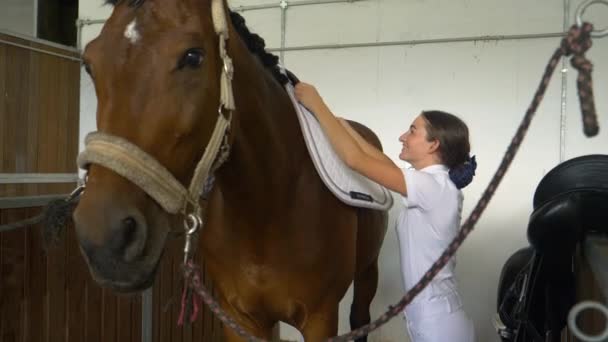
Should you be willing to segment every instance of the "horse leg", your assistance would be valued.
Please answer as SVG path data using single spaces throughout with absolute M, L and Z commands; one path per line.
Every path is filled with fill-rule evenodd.
M 353 330 L 370 323 L 371 319 L 369 309 L 372 301 L 376 293 L 378 281 L 378 269 L 377 258 L 364 271 L 357 274 L 354 280 L 354 288 L 353 301 L 351 306 L 350 319 L 350 325 Z M 357 342 L 367 342 L 367 336 L 355 340 Z
M 327 305 L 325 305 L 324 308 L 309 316 L 301 331 L 306 342 L 320 342 L 337 335 L 338 327 L 338 316 L 339 306 L 338 302 Z

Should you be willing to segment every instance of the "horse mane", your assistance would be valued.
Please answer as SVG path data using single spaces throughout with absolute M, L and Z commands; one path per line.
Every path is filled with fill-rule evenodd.
M 282 74 L 278 57 L 266 51 L 266 45 L 264 39 L 258 35 L 250 31 L 243 16 L 236 12 L 230 10 L 230 18 L 233 25 L 240 37 L 246 45 L 249 51 L 255 55 L 259 59 L 262 64 L 280 84 L 285 85 L 289 81 L 287 77 Z M 137 7 L 143 4 L 146 0 L 129 0 L 129 7 Z M 105 0 L 105 3 L 114 6 L 125 0 Z
M 255 33 L 252 33 L 246 25 L 245 19 L 239 14 L 231 10 L 230 17 L 233 25 L 237 32 L 248 48 L 251 53 L 258 57 L 258 58 L 265 68 L 269 70 L 273 76 L 280 84 L 284 85 L 288 83 L 288 79 L 281 71 L 279 64 L 279 58 L 276 56 L 266 51 L 265 40 Z

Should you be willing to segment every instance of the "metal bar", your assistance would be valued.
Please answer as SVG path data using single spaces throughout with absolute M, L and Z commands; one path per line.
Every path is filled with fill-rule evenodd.
M 287 1 L 283 0 L 280 5 L 281 9 L 281 48 L 284 49 L 286 45 L 286 37 L 287 15 Z M 280 62 L 283 66 L 285 64 L 284 59 L 285 55 L 285 51 L 281 49 L 280 54 Z
M 38 38 L 25 35 L 15 32 L 7 30 L 0 29 L 0 34 L 2 34 L 29 41 L 35 43 L 41 44 L 50 47 L 65 50 L 68 52 L 78 53 L 78 51 L 75 47 L 61 44 L 46 40 Z
M 514 35 L 502 35 L 482 36 L 462 37 L 397 41 L 377 42 L 342 44 L 314 45 L 304 46 L 282 47 L 268 49 L 269 52 L 305 51 L 310 50 L 339 49 L 377 47 L 393 46 L 416 45 L 445 43 L 460 42 L 488 41 L 511 40 L 543 39 L 544 38 L 560 38 L 565 36 L 566 32 L 557 32 L 553 33 L 528 34 Z M 366 0 L 335 0 L 321 1 L 318 0 L 314 1 L 306 1 L 288 2 L 288 7 L 293 6 L 297 6 L 334 3 L 348 3 L 362 1 Z M 234 8 L 235 11 L 247 11 L 271 8 L 280 8 L 280 3 L 277 4 L 242 6 Z M 80 30 L 85 25 L 98 24 L 106 22 L 102 19 L 91 20 L 89 19 L 79 19 Z
M 38 0 L 34 0 L 33 13 L 34 17 L 33 24 L 33 36 L 36 37 L 38 36 L 38 30 L 37 32 L 38 26 L 38 21 L 37 23 L 38 17 Z
M 97 24 L 103 24 L 108 20 L 104 19 L 77 19 L 76 21 L 77 33 L 77 43 L 76 41 L 78 51 L 82 51 L 82 33 L 84 26 L 92 25 Z
M 566 141 L 567 119 L 567 107 L 568 85 L 568 71 L 567 62 L 568 58 L 562 56 L 562 67 L 561 72 L 562 76 L 561 83 L 561 102 L 560 125 L 560 142 L 559 161 L 560 163 L 564 161 L 566 157 Z M 565 33 L 569 27 L 570 5 L 570 0 L 564 0 L 563 15 L 563 29 Z
M 82 32 L 83 26 L 80 19 L 77 19 L 75 23 L 76 29 L 77 30 L 76 35 L 77 33 L 76 42 L 76 47 L 79 52 L 82 53 Z
M 8 41 L 0 38 L 0 43 L 33 51 L 48 55 L 75 61 L 80 62 L 81 58 L 65 55 L 58 53 L 53 52 L 37 48 Z
M 153 290 L 154 289 L 150 288 L 142 293 L 142 327 L 141 325 L 142 333 L 142 342 L 153 342 L 153 332 L 152 334 L 153 326 Z
M 59 199 L 63 199 L 67 198 L 68 194 L 64 194 L 62 195 L 50 195 L 32 196 L 14 197 L 10 197 L 0 198 L 0 209 L 12 209 L 25 208 L 45 206 L 50 202 Z
M 22 173 L 8 174 L 0 173 L 0 184 L 36 184 L 59 183 L 67 183 L 78 182 L 79 178 L 77 173 L 71 173 L 67 174 L 59 173 L 51 173 L 47 174 L 39 173 Z
M 480 42 L 489 41 L 512 40 L 525 40 L 532 39 L 555 38 L 560 38 L 566 36 L 566 33 L 560 32 L 554 33 L 529 34 L 517 35 L 500 35 L 482 36 L 462 37 L 415 40 L 393 41 L 344 44 L 313 45 L 305 46 L 298 46 L 282 48 L 271 48 L 267 50 L 272 52 L 285 51 L 297 51 L 314 50 L 337 49 L 359 48 L 396 46 L 434 44 L 442 43 L 465 42 Z
M 584 252 L 587 260 L 594 274 L 594 276 L 604 296 L 604 300 L 608 305 L 608 237 L 596 236 L 591 235 L 587 237 L 584 243 Z
M 341 3 L 351 3 L 365 1 L 370 1 L 368 0 L 315 0 L 311 1 L 293 1 L 291 2 L 287 1 L 287 7 L 295 6 L 318 5 L 322 4 Z M 238 12 L 244 12 L 248 11 L 270 9 L 281 8 L 281 2 L 270 4 L 255 5 L 245 6 L 238 6 L 233 8 L 232 10 Z M 108 19 L 77 19 L 77 26 L 81 28 L 85 26 L 97 24 L 101 24 L 105 23 Z
M 78 19 L 77 21 L 77 25 L 82 26 L 84 26 L 96 24 L 103 24 L 108 20 L 106 19 Z
M 316 5 L 338 3 L 351 3 L 365 1 L 367 0 L 304 0 L 302 1 L 288 1 L 287 4 L 289 7 L 294 6 L 299 6 Z M 238 6 L 233 8 L 234 11 L 241 12 L 259 10 L 279 8 L 281 7 L 280 1 L 279 3 L 273 4 L 250 5 L 244 6 Z

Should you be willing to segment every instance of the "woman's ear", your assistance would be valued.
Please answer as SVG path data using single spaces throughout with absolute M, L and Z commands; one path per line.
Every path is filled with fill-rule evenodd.
M 436 152 L 439 150 L 440 142 L 438 139 L 434 139 L 431 143 L 430 141 L 429 152 L 431 154 Z

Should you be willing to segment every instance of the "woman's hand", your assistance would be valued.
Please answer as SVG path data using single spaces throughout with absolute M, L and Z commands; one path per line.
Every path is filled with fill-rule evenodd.
M 306 83 L 301 82 L 296 85 L 295 90 L 295 95 L 299 102 L 303 104 L 306 108 L 314 113 L 318 112 L 325 105 L 323 100 L 314 86 Z

